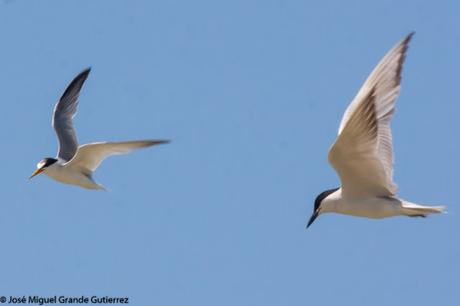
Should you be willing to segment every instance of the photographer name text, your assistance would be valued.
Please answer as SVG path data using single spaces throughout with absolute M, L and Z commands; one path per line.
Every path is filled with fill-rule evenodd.
M 129 304 L 129 297 L 98 296 L 81 296 L 73 297 L 61 295 L 62 296 L 41 296 L 31 295 L 27 296 L 0 296 L 0 303 L 5 304 L 34 304 L 38 305 L 59 304 Z

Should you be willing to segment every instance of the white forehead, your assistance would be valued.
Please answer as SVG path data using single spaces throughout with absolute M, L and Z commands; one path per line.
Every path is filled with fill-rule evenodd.
M 45 165 L 46 161 L 43 160 L 41 161 L 38 163 L 37 162 L 37 167 L 38 169 L 43 167 Z

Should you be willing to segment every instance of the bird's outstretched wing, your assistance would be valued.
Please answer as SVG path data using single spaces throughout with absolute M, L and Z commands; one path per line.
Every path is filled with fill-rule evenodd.
M 79 93 L 83 85 L 89 74 L 91 69 L 87 68 L 74 78 L 65 91 L 60 99 L 55 106 L 53 114 L 52 123 L 58 138 L 59 143 L 58 158 L 68 161 L 75 155 L 78 147 L 78 143 L 76 134 L 72 120 L 75 115 L 77 110 Z
M 337 138 L 329 153 L 329 161 L 340 176 L 343 195 L 357 197 L 366 195 L 387 196 L 394 195 L 397 191 L 397 187 L 392 178 L 393 174 L 393 158 L 392 137 L 390 123 L 395 107 L 395 102 L 400 90 L 401 72 L 409 42 L 414 33 L 411 33 L 388 52 L 373 71 L 345 112 L 340 125 Z
M 96 170 L 96 169 L 104 159 L 111 155 L 124 154 L 136 149 L 143 148 L 155 145 L 169 143 L 169 140 L 142 140 L 140 141 L 110 142 L 101 142 L 82 145 L 78 149 L 75 155 L 66 165 L 73 168 L 79 169 L 79 170 L 89 174 Z

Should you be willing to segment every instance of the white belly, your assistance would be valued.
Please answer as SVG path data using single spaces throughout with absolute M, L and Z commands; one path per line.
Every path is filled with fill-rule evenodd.
M 393 198 L 381 197 L 371 197 L 373 198 L 355 199 L 349 199 L 343 198 L 339 200 L 336 206 L 336 212 L 338 213 L 362 217 L 372 218 L 377 219 L 395 216 L 403 214 L 402 203 L 398 200 Z
M 81 172 L 66 167 L 56 163 L 47 168 L 44 172 L 44 174 L 53 179 L 57 181 L 65 184 L 76 185 L 89 189 L 104 189 L 102 186 L 93 181 L 90 177 L 86 175 Z
M 342 194 L 341 189 L 338 190 L 327 196 L 321 203 L 321 213 L 326 213 L 331 212 L 355 216 L 377 219 L 402 215 L 411 216 L 425 216 L 434 213 L 440 213 L 444 210 L 444 206 L 424 206 L 409 202 L 399 198 L 371 196 L 359 198 L 353 198 L 343 197 Z

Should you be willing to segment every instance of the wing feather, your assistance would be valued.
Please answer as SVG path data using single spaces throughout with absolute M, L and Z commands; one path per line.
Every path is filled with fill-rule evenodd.
M 339 128 L 338 136 L 329 153 L 329 160 L 339 175 L 342 183 L 342 190 L 344 195 L 353 196 L 371 195 L 386 196 L 394 195 L 397 191 L 397 187 L 393 180 L 393 158 L 392 137 L 390 124 L 395 108 L 395 102 L 400 90 L 401 74 L 402 68 L 409 42 L 414 33 L 411 33 L 388 52 L 375 68 L 345 112 Z
M 112 142 L 101 142 L 82 145 L 78 149 L 75 155 L 66 165 L 70 167 L 75 168 L 85 173 L 90 174 L 99 166 L 104 159 L 112 155 L 125 154 L 135 149 L 143 148 L 155 145 L 169 143 L 169 140 L 142 140 L 138 141 Z
M 63 94 L 55 106 L 53 113 L 52 124 L 55 130 L 59 143 L 58 158 L 68 161 L 75 155 L 78 147 L 78 142 L 75 129 L 74 129 L 72 120 L 75 115 L 77 110 L 79 93 L 83 85 L 89 74 L 91 69 L 87 68 L 74 78 L 72 82 L 68 86 Z

